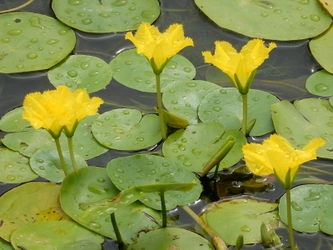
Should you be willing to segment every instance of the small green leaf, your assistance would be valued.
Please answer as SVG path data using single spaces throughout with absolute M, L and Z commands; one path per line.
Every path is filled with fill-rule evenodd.
M 315 95 L 326 97 L 331 96 L 333 96 L 333 75 L 324 70 L 320 70 L 309 76 L 306 81 L 306 89 L 311 93 Z
M 24 108 L 20 107 L 12 110 L 8 112 L 1 118 L 0 123 L 0 129 L 5 132 L 19 132 L 31 130 L 33 129 L 29 121 L 23 119 L 22 116 L 23 109 Z

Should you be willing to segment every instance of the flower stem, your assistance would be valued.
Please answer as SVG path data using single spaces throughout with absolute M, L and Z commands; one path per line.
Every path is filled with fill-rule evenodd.
M 291 205 L 291 195 L 290 188 L 286 189 L 286 198 L 287 212 L 288 230 L 289 240 L 291 249 L 293 250 L 298 249 L 295 246 L 294 234 L 293 233 L 292 222 Z
M 157 105 L 160 121 L 160 123 L 162 135 L 163 140 L 165 140 L 167 137 L 166 125 L 164 119 L 162 111 L 163 107 L 162 100 L 161 86 L 160 81 L 160 74 L 155 74 L 156 82 L 156 87 L 157 101 Z
M 165 193 L 166 192 L 162 191 L 160 193 L 161 202 L 162 216 L 162 227 L 165 228 L 167 227 L 167 214 L 165 200 Z
M 62 151 L 59 138 L 54 138 L 56 145 L 57 150 L 61 164 L 63 170 L 65 174 L 66 177 L 69 174 L 66 163 L 65 162 L 62 152 Z
M 243 119 L 242 126 L 242 130 L 241 130 L 244 136 L 248 135 L 247 134 L 247 110 L 248 112 L 247 105 L 248 105 L 247 98 L 247 94 L 243 94 L 241 95 L 242 97 L 243 113 Z
M 77 166 L 74 154 L 73 141 L 73 137 L 67 137 L 69 151 L 72 165 L 73 170 L 76 171 L 78 169 Z

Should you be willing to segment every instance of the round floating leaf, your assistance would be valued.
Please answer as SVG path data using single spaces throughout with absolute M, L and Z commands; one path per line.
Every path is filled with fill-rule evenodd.
M 174 183 L 178 183 L 191 182 L 195 181 L 198 185 L 194 187 L 189 191 L 166 191 L 165 193 L 166 209 L 172 209 L 178 205 L 184 205 L 193 202 L 199 198 L 201 191 L 201 187 L 200 183 L 194 174 L 185 168 L 163 157 L 144 154 L 132 155 L 134 156 L 116 158 L 110 161 L 107 166 L 107 172 L 114 184 L 121 190 L 127 189 L 133 186 L 137 186 L 153 184 Z M 156 191 L 149 193 L 145 193 L 139 200 L 151 208 L 161 210 L 161 200 L 159 195 Z
M 32 170 L 30 167 L 28 158 L 17 152 L 12 151 L 4 147 L 0 147 L 0 182 L 7 183 L 18 183 L 27 182 L 32 180 L 38 177 Z
M 198 113 L 200 119 L 204 122 L 209 122 L 216 121 L 222 123 L 227 128 L 240 129 L 242 125 L 242 98 L 237 89 L 235 88 L 225 88 L 209 93 L 201 102 Z M 255 124 L 253 128 L 250 132 L 250 136 L 258 136 L 266 134 L 274 130 L 270 113 L 270 108 L 271 104 L 278 102 L 278 98 L 267 92 L 259 90 L 251 89 L 248 94 L 248 122 L 255 119 Z
M 65 176 L 57 150 L 43 149 L 39 149 L 34 153 L 30 159 L 31 168 L 35 173 L 44 178 L 52 182 L 56 182 L 57 183 L 62 182 Z M 64 159 L 69 172 L 75 171 L 73 169 L 69 152 L 63 152 Z M 80 156 L 75 154 L 75 160 L 78 168 L 84 167 L 88 166 L 84 159 Z
M 67 26 L 61 23 L 57 20 L 48 16 L 35 13 L 21 12 L 15 12 L 0 15 L 0 44 L 1 50 L 0 59 L 0 73 L 14 73 L 34 71 L 48 69 L 62 60 L 72 51 L 75 45 L 76 39 L 74 32 Z
M 110 214 L 105 212 L 103 217 L 98 214 L 99 210 L 88 211 L 96 215 L 83 216 L 83 213 L 93 205 L 109 201 L 116 197 L 120 191 L 116 188 L 107 175 L 105 168 L 91 167 L 86 168 L 82 168 L 66 176 L 62 184 L 60 199 L 61 205 L 65 212 L 74 220 L 93 231 L 114 239 L 116 238 L 111 222 Z M 124 241 L 127 243 L 131 243 L 136 240 L 139 235 L 139 232 L 144 232 L 158 228 L 158 224 L 149 217 L 150 215 L 155 221 L 160 221 L 160 217 L 158 213 L 139 202 L 135 202 L 118 210 L 115 214 L 118 225 Z
M 197 234 L 187 230 L 179 228 L 160 228 L 160 229 L 152 231 L 146 234 L 139 238 L 137 242 L 129 246 L 128 250 L 136 250 L 143 249 L 147 250 L 166 249 L 198 249 L 202 250 L 211 249 L 215 249 L 211 243 L 204 238 Z
M 173 84 L 164 92 L 163 97 L 163 102 L 164 106 L 168 109 L 168 111 L 185 119 L 187 119 L 190 124 L 196 124 L 198 121 L 197 109 L 200 103 L 205 96 L 209 93 L 217 89 L 222 88 L 217 85 L 210 82 L 198 80 L 192 80 L 185 82 L 177 82 Z
M 325 145 L 321 147 L 317 150 L 317 156 L 324 158 L 333 159 L 333 155 L 332 151 L 333 147 L 333 136 L 332 132 L 333 126 L 333 109 L 328 100 L 325 100 L 313 98 L 309 98 L 301 100 L 295 100 L 294 105 L 287 101 L 283 101 L 273 104 L 271 108 L 273 121 L 276 132 L 286 138 L 295 148 L 300 149 L 304 147 L 312 139 L 322 137 L 325 141 Z
M 92 126 L 92 130 L 95 137 L 101 144 L 109 148 L 120 150 L 136 150 L 145 149 L 153 146 L 159 142 L 162 138 L 160 127 L 159 117 L 153 114 L 148 114 L 142 117 L 141 112 L 135 109 L 121 108 L 111 110 L 100 115 L 94 122 Z
M 327 31 L 319 36 L 312 39 L 309 43 L 309 47 L 311 51 L 312 54 L 317 61 L 324 69 L 330 73 L 333 73 L 333 67 L 331 59 L 332 59 L 333 55 L 333 26 L 331 26 Z
M 112 71 L 110 67 L 106 62 L 99 58 L 93 56 L 83 55 L 72 55 L 66 59 L 66 60 L 55 66 L 48 71 L 48 78 L 51 83 L 56 87 L 61 85 L 65 85 L 73 91 L 77 89 L 85 89 L 89 93 L 95 92 L 102 89 L 111 82 L 112 75 Z
M 29 121 L 23 119 L 22 116 L 23 109 L 24 108 L 20 107 L 12 110 L 8 112 L 1 118 L 0 123 L 0 129 L 5 132 L 18 132 L 25 131 L 33 129 Z
M 104 240 L 104 238 L 82 227 L 76 223 L 71 221 L 44 221 L 42 222 L 38 222 L 18 228 L 11 236 L 11 242 L 15 249 L 86 249 L 97 250 L 101 249 L 101 244 Z
M 250 37 L 274 40 L 281 40 L 285 41 L 294 40 L 299 40 L 317 36 L 327 29 L 331 23 L 331 17 L 321 6 L 317 1 L 303 0 L 298 1 L 288 0 L 283 1 L 271 0 L 267 1 L 257 0 L 236 0 L 232 1 L 226 0 L 213 0 L 209 1 L 203 0 L 195 0 L 196 5 L 212 20 L 219 26 Z M 224 15 L 220 13 L 232 13 L 232 15 Z
M 227 200 L 209 204 L 201 216 L 204 222 L 229 245 L 236 245 L 238 237 L 242 235 L 244 240 L 244 244 L 251 244 L 261 242 L 261 234 L 260 228 L 263 223 L 271 229 L 277 228 L 278 224 L 278 215 L 276 210 L 277 204 L 263 201 L 258 201 L 253 199 L 237 198 L 238 199 Z
M 30 224 L 36 222 L 53 220 L 51 221 L 66 220 L 70 220 L 60 207 L 58 196 L 60 191 L 60 186 L 55 184 L 43 182 L 30 182 L 14 188 L 4 194 L 0 198 L 0 216 L 2 223 L 0 230 L 0 236 L 7 241 L 10 241 L 10 236 L 15 230 L 24 225 Z
M 36 130 L 33 129 L 25 132 L 11 133 L 6 135 L 2 140 L 3 144 L 9 148 L 13 150 L 17 151 L 26 156 L 30 157 L 39 149 L 55 149 L 55 144 L 53 139 L 47 131 L 42 129 Z M 83 157 L 83 159 L 87 160 L 99 155 L 109 150 L 109 149 L 105 147 L 96 141 L 91 132 L 91 125 L 93 121 L 99 114 L 87 117 L 80 122 L 75 132 L 73 139 L 74 152 L 79 155 Z M 68 151 L 68 144 L 66 135 L 61 135 L 60 140 L 61 146 L 63 151 Z
M 165 157 L 166 158 L 175 162 L 185 167 L 194 172 L 201 172 L 206 164 L 220 149 L 229 135 L 236 137 L 236 143 L 227 155 L 220 163 L 220 169 L 229 167 L 237 163 L 243 155 L 241 149 L 242 145 L 246 144 L 246 139 L 239 131 L 231 130 L 225 131 L 224 127 L 221 123 L 213 122 L 211 123 L 200 123 L 188 126 L 185 130 L 179 130 L 169 136 L 165 142 L 164 142 L 162 150 Z M 214 171 L 215 169 L 210 170 Z
M 155 76 L 149 63 L 145 56 L 141 54 L 137 54 L 136 49 L 130 49 L 119 54 L 110 62 L 113 72 L 113 78 L 120 83 L 130 88 L 145 92 L 156 92 L 156 81 Z M 196 74 L 196 70 L 193 64 L 183 56 L 176 54 L 167 64 L 161 75 L 161 91 L 163 91 L 174 82 L 182 82 L 192 80 Z
M 333 75 L 324 70 L 321 70 L 311 75 L 311 76 L 307 78 L 306 83 L 306 89 L 311 93 L 315 95 L 327 97 L 329 96 L 333 96 Z
M 317 184 L 308 184 L 306 185 L 301 185 L 296 187 L 291 190 L 291 194 L 292 220 L 293 228 L 298 231 L 302 232 L 311 233 L 319 231 L 332 235 L 333 233 L 333 213 L 332 209 L 333 203 L 333 185 Z M 285 223 L 287 223 L 286 200 L 285 193 L 280 200 L 279 209 L 279 213 L 281 220 Z
M 152 23 L 156 20 L 160 13 L 160 8 L 158 0 L 145 0 L 143 4 L 139 4 L 134 0 L 102 0 L 98 1 L 84 0 L 52 0 L 52 8 L 58 19 L 65 23 L 67 25 L 86 32 L 97 33 L 118 32 L 137 29 L 141 22 L 147 22 Z

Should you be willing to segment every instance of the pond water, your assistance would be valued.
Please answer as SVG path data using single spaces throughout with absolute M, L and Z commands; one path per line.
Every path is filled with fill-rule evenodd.
M 174 22 L 183 23 L 186 36 L 192 37 L 196 47 L 188 47 L 180 53 L 191 61 L 197 69 L 197 74 L 195 79 L 212 81 L 222 86 L 230 86 L 226 78 L 215 68 L 204 63 L 201 52 L 207 50 L 213 51 L 214 41 L 219 40 L 225 40 L 231 42 L 237 50 L 247 42 L 249 38 L 220 28 L 211 21 L 197 8 L 192 0 L 160 0 L 161 8 L 161 15 L 155 24 L 161 31 Z M 312 56 L 308 48 L 308 40 L 291 42 L 277 42 L 277 48 L 271 52 L 270 57 L 260 68 L 254 81 L 252 88 L 271 92 L 281 99 L 291 101 L 312 96 L 305 89 L 304 84 L 307 77 L 321 68 Z M 46 70 L 32 73 L 12 74 L 0 74 L 0 116 L 21 105 L 25 95 L 30 92 L 54 89 L 47 79 Z M 75 54 L 93 55 L 109 62 L 122 51 L 133 47 L 132 43 L 124 40 L 124 33 L 92 34 L 76 31 L 77 43 L 73 52 Z M 220 180 L 217 184 L 218 188 L 218 197 L 227 197 L 245 194 L 250 194 L 258 197 L 276 200 L 285 192 L 274 179 L 261 180 L 263 185 L 255 188 L 243 186 L 244 180 L 253 178 L 252 176 L 240 170 L 236 174 L 230 175 L 235 168 L 220 173 Z M 144 112 L 154 112 L 155 100 L 155 94 L 145 93 L 127 88 L 112 79 L 111 83 L 104 89 L 93 94 L 104 99 L 106 103 L 100 108 L 100 113 L 118 107 L 136 107 Z M 301 249 L 333 249 L 333 238 L 322 233 L 309 234 L 295 233 L 296 241 Z M 330 173 L 331 161 L 320 160 L 312 163 L 308 163 L 306 168 L 301 169 L 300 174 L 318 177 L 320 181 L 328 183 L 332 182 L 333 178 Z M 50 6 L 50 0 L 36 0 L 20 10 L 34 12 L 54 16 Z M 130 155 L 131 153 L 112 150 L 91 160 L 87 164 L 94 166 L 104 166 L 114 157 Z M 179 218 L 179 222 L 190 228 L 195 225 L 187 214 L 179 209 L 170 211 L 170 216 Z M 204 198 L 190 206 L 195 212 L 199 212 L 208 202 L 209 191 L 209 182 L 207 180 Z M 117 249 L 117 245 L 109 239 L 104 245 L 104 249 Z M 0 1 L 0 10 L 12 8 L 13 4 L 6 1 Z M 0 193 L 3 193 L 16 185 L 0 184 Z M 285 229 L 278 229 L 277 233 L 282 237 L 282 242 L 286 242 L 287 234 Z M 260 244 L 253 246 L 245 246 L 244 249 L 264 249 Z M 259 141 L 263 138 L 249 138 L 254 141 Z M 236 166 L 243 166 L 241 162 Z

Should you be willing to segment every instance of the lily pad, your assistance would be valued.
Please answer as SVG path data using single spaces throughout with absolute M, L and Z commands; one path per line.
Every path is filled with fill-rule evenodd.
M 153 23 L 158 17 L 160 13 L 160 8 L 158 0 L 145 0 L 144 4 L 139 4 L 134 0 L 104 0 L 100 1 L 80 0 L 52 0 L 52 8 L 58 19 L 67 25 L 82 31 L 93 33 L 99 33 L 118 32 L 137 29 L 141 22 L 146 22 Z
M 119 150 L 136 150 L 145 149 L 153 146 L 159 142 L 162 138 L 160 127 L 159 117 L 153 114 L 142 115 L 140 111 L 135 109 L 121 108 L 109 111 L 102 114 L 93 122 L 92 129 L 93 134 L 100 143 L 106 147 Z
M 133 244 L 129 246 L 128 250 L 139 250 L 143 249 L 147 250 L 166 249 L 198 249 L 202 250 L 211 249 L 215 249 L 211 243 L 207 240 L 199 235 L 193 232 L 184 229 L 178 228 L 160 228 L 160 229 L 149 232 L 138 239 L 138 241 Z
M 31 130 L 33 129 L 29 121 L 23 119 L 22 116 L 23 109 L 24 108 L 20 107 L 12 110 L 8 112 L 1 118 L 0 123 L 0 129 L 5 132 L 18 132 Z
M 30 157 L 39 149 L 56 149 L 55 144 L 53 139 L 49 133 L 45 130 L 41 129 L 36 130 L 34 129 L 29 131 L 13 133 L 6 134 L 2 140 L 3 144 L 12 150 L 17 151 L 26 156 Z M 74 152 L 82 157 L 86 160 L 90 159 L 104 153 L 110 150 L 99 143 L 98 143 L 94 137 L 91 132 L 91 125 L 93 121 L 99 114 L 87 117 L 80 122 L 74 135 L 73 140 Z M 68 147 L 67 138 L 65 135 L 61 135 L 60 140 L 61 146 L 63 151 L 68 151 Z
M 315 95 L 326 97 L 331 96 L 333 96 L 333 75 L 324 70 L 320 70 L 313 74 L 308 77 L 306 81 L 306 89 L 311 93 Z
M 329 12 L 332 17 L 333 15 L 333 1 L 331 0 L 319 0 L 319 1 L 325 9 Z
M 0 182 L 7 183 L 21 183 L 30 181 L 35 179 L 38 177 L 30 167 L 29 162 L 29 158 L 26 157 L 18 152 L 15 152 L 5 147 L 0 147 Z
M 260 228 L 263 223 L 271 229 L 277 228 L 278 224 L 278 214 L 276 210 L 277 204 L 264 201 L 258 201 L 254 199 L 242 198 L 236 198 L 238 199 L 224 200 L 214 203 L 209 204 L 201 215 L 201 219 L 217 234 L 229 245 L 236 245 L 238 237 L 242 235 L 244 240 L 244 244 L 252 244 L 261 242 Z
M 293 228 L 298 231 L 302 232 L 311 233 L 321 231 L 327 234 L 333 235 L 333 218 L 332 214 L 333 198 L 333 185 L 317 184 L 307 184 L 305 185 L 301 185 L 296 187 L 291 190 L 292 210 L 292 220 Z M 279 209 L 279 213 L 281 220 L 285 223 L 287 223 L 286 200 L 285 194 L 280 199 Z
M 4 240 L 1 238 L 0 239 L 0 249 L 3 250 L 14 250 L 13 246 L 8 242 Z
M 48 78 L 52 85 L 56 87 L 63 85 L 67 86 L 71 90 L 73 91 L 77 89 L 85 89 L 88 93 L 92 93 L 102 89 L 111 82 L 112 75 L 112 71 L 110 67 L 106 62 L 101 59 L 97 57 L 86 55 L 71 55 L 66 60 L 55 66 L 48 71 Z
M 198 123 L 198 119 L 197 110 L 199 105 L 204 97 L 209 93 L 217 89 L 222 89 L 217 85 L 210 82 L 198 80 L 192 80 L 185 82 L 177 82 L 171 85 L 164 93 L 162 97 L 163 103 L 166 108 L 172 113 L 181 117 L 187 120 L 190 124 L 194 124 Z
M 213 122 L 213 121 L 222 123 L 228 130 L 229 128 L 236 129 L 240 129 L 242 125 L 243 113 L 241 96 L 236 88 L 222 88 L 224 89 L 216 90 L 205 96 L 200 105 L 198 113 L 200 119 L 204 122 Z M 248 94 L 248 122 L 255 119 L 255 124 L 250 133 L 251 136 L 260 136 L 272 132 L 274 129 L 271 118 L 270 109 L 271 104 L 278 102 L 278 98 L 267 92 L 259 90 L 251 89 Z
M 120 53 L 110 62 L 113 72 L 113 78 L 120 83 L 130 88 L 145 92 L 156 92 L 156 81 L 155 76 L 149 63 L 145 56 L 137 53 L 136 49 L 131 49 Z M 168 86 L 175 82 L 182 82 L 192 80 L 195 76 L 196 70 L 193 64 L 183 56 L 176 54 L 167 64 L 161 75 L 161 92 L 165 91 Z
M 14 188 L 4 194 L 0 198 L 0 216 L 2 224 L 0 228 L 0 235 L 4 240 L 9 241 L 12 233 L 21 226 L 36 222 L 53 220 L 51 221 L 70 220 L 68 216 L 63 211 L 60 206 L 58 198 L 60 190 L 60 186 L 55 184 L 43 182 L 30 182 Z
M 61 205 L 64 210 L 72 219 L 93 231 L 114 239 L 116 238 L 111 222 L 110 215 L 109 213 L 103 213 L 104 217 L 98 214 L 98 209 L 89 210 L 90 206 L 92 205 L 109 201 L 115 198 L 120 192 L 111 181 L 108 176 L 105 168 L 93 167 L 88 167 L 86 168 L 82 168 L 66 176 L 62 184 L 60 199 Z M 115 214 L 120 231 L 125 242 L 129 244 L 136 240 L 139 235 L 139 232 L 146 232 L 157 228 L 160 226 L 155 222 L 161 220 L 158 212 L 147 207 L 138 201 L 118 210 Z M 85 210 L 87 210 L 94 215 L 84 216 Z
M 301 100 L 295 100 L 294 105 L 287 101 L 283 101 L 276 103 L 271 106 L 273 122 L 276 132 L 286 138 L 295 148 L 300 149 L 304 147 L 312 138 L 323 138 L 325 141 L 325 145 L 321 147 L 317 150 L 317 156 L 322 158 L 333 159 L 333 155 L 332 151 L 333 147 L 333 136 L 332 132 L 333 124 L 333 109 L 328 100 L 325 100 L 313 98 L 309 98 Z
M 179 205 L 184 205 L 195 201 L 199 198 L 201 191 L 201 186 L 199 181 L 194 174 L 185 168 L 163 157 L 153 155 L 141 154 L 125 157 L 119 157 L 110 161 L 107 165 L 107 172 L 116 187 L 123 191 L 133 186 L 137 186 L 153 184 L 174 183 L 184 183 L 195 182 L 198 184 L 189 191 L 176 190 L 168 191 L 165 192 L 166 209 L 172 209 Z M 140 201 L 149 207 L 159 210 L 161 209 L 161 200 L 158 192 L 152 192 L 150 193 L 145 193 L 140 199 Z
M 61 162 L 57 150 L 43 149 L 39 149 L 31 156 L 30 161 L 31 169 L 37 174 L 41 177 L 48 180 L 52 182 L 59 183 L 64 179 L 65 175 L 64 171 L 62 169 Z M 73 169 L 69 152 L 63 152 L 64 159 L 69 172 L 75 171 Z M 80 156 L 75 154 L 75 160 L 78 168 L 84 167 L 88 166 L 87 165 L 86 161 Z
M 195 0 L 196 5 L 202 11 L 214 22 L 221 27 L 250 37 L 285 41 L 306 39 L 317 36 L 326 30 L 331 25 L 331 16 L 323 9 L 318 1 L 302 0 L 298 1 L 288 0 L 284 1 L 272 0 L 267 1 L 255 0 L 236 0 L 232 1 L 226 0 L 213 0 L 209 1 L 203 0 Z M 221 14 L 222 13 L 233 13 L 231 15 Z
M 47 69 L 58 63 L 63 59 L 73 50 L 76 41 L 76 37 L 73 30 L 68 27 L 57 20 L 48 16 L 35 13 L 25 12 L 14 12 L 0 15 L 0 44 L 1 50 L 0 59 L 0 73 L 14 73 L 35 71 Z
M 44 221 L 42 222 L 38 222 L 18 228 L 11 236 L 11 242 L 15 249 L 34 249 L 38 250 L 49 249 L 82 249 L 97 250 L 102 249 L 101 245 L 104 240 L 104 238 L 96 234 L 72 221 Z
M 309 48 L 310 48 L 312 54 L 317 61 L 324 69 L 330 73 L 333 73 L 333 66 L 331 62 L 331 58 L 333 57 L 333 27 L 332 25 L 329 29 L 322 34 L 310 40 L 309 44 Z
M 237 163 L 243 156 L 241 149 L 246 142 L 245 138 L 239 131 L 233 130 L 229 130 L 225 131 L 223 125 L 216 122 L 210 123 L 200 123 L 188 126 L 185 130 L 179 130 L 169 136 L 165 142 L 164 142 L 162 150 L 165 157 L 166 158 L 183 166 L 194 172 L 201 172 L 206 164 L 219 150 L 224 143 L 228 136 L 233 135 L 236 139 L 236 143 L 227 155 L 220 163 L 220 169 L 222 169 L 230 167 Z M 210 170 L 214 171 L 215 169 Z

